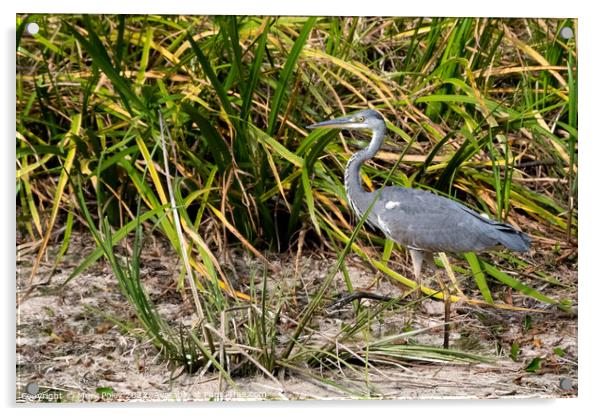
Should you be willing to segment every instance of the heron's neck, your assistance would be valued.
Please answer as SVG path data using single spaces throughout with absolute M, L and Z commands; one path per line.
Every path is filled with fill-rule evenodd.
M 363 189 L 360 174 L 362 164 L 367 160 L 371 159 L 379 150 L 383 142 L 385 134 L 385 126 L 383 125 L 373 130 L 372 139 L 368 146 L 364 149 L 352 155 L 348 162 L 345 174 L 345 186 L 347 195 L 349 202 L 353 205 L 354 201 L 358 201 L 363 196 L 368 193 Z M 354 206 L 354 210 L 359 211 Z

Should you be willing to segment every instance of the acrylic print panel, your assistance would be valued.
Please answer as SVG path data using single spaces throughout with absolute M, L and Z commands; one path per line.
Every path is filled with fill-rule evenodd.
M 577 113 L 577 22 L 573 19 L 499 19 L 495 18 L 112 15 L 16 15 L 17 351 L 17 399 L 18 403 L 326 399 L 526 398 L 573 397 L 577 395 Z M 334 128 L 307 129 L 307 125 L 350 116 Z M 424 257 L 421 275 L 412 266 Z

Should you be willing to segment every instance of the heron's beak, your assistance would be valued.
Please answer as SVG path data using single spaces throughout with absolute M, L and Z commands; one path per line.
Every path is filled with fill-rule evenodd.
M 347 128 L 357 128 L 358 126 L 357 122 L 354 116 L 346 116 L 335 119 L 312 124 L 306 127 L 307 129 L 330 128 L 340 128 L 338 129 Z

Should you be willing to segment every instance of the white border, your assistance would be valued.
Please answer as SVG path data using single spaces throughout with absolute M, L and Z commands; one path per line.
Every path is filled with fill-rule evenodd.
M 116 0 L 104 0 L 100 2 L 87 2 L 79 0 L 66 0 L 42 1 L 24 0 L 14 5 L 16 12 L 73 13 L 191 14 L 235 14 L 239 15 L 254 14 L 284 15 L 385 16 L 472 16 L 509 17 L 577 17 L 580 10 L 587 14 L 588 7 L 564 1 L 555 0 L 543 1 L 507 0 L 500 2 L 488 2 L 480 0 L 461 1 L 401 1 L 379 0 L 307 0 L 285 1 L 263 0 L 228 0 L 207 2 L 201 1 L 183 1 L 177 2 L 132 0 L 128 1 Z
M 561 414 L 591 414 L 590 408 L 599 409 L 600 363 L 600 314 L 598 306 L 602 295 L 602 277 L 595 261 L 602 232 L 600 225 L 600 177 L 602 129 L 598 122 L 602 108 L 600 43 L 602 22 L 600 14 L 590 2 L 505 0 L 501 2 L 464 1 L 336 0 L 299 0 L 295 2 L 261 0 L 181 1 L 177 2 L 163 1 L 156 4 L 140 0 L 105 0 L 98 2 L 52 0 L 40 1 L 28 0 L 10 1 L 2 3 L 3 54 L 6 64 L 0 66 L 3 96 L 0 101 L 3 133 L 1 154 L 2 190 L 8 202 L 0 204 L 0 226 L 4 236 L 0 257 L 6 273 L 1 277 L 4 285 L 2 330 L 2 380 L 3 406 L 12 407 L 9 413 L 41 412 L 51 415 L 61 415 L 84 411 L 93 415 L 125 411 L 132 412 L 132 407 L 141 407 L 150 415 L 163 415 L 167 411 L 198 415 L 198 411 L 216 411 L 227 415 L 258 411 L 265 415 L 287 413 L 304 415 L 312 409 L 336 410 L 342 414 L 362 413 L 374 407 L 383 412 L 410 412 L 472 415 L 503 414 L 514 411 L 529 410 L 548 415 Z M 579 256 L 580 301 L 579 308 L 579 399 L 469 401 L 463 400 L 362 402 L 354 401 L 197 404 L 193 406 L 179 405 L 177 409 L 167 410 L 174 406 L 164 405 L 157 410 L 153 404 L 88 406 L 84 409 L 80 406 L 14 409 L 14 324 L 14 272 L 15 268 L 14 247 L 14 141 L 15 117 L 14 46 L 15 14 L 29 12 L 54 13 L 215 14 L 326 15 L 472 16 L 535 17 L 579 17 L 579 151 Z

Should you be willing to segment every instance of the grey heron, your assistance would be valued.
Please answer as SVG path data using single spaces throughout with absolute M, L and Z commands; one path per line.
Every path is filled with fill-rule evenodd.
M 433 266 L 433 253 L 445 252 L 452 253 L 477 252 L 499 246 L 504 246 L 514 251 L 524 252 L 529 250 L 531 239 L 528 235 L 507 224 L 494 221 L 451 199 L 421 190 L 396 186 L 385 186 L 381 191 L 369 192 L 363 189 L 359 171 L 363 163 L 375 156 L 383 143 L 386 132 L 386 125 L 383 116 L 375 110 L 367 109 L 351 115 L 310 125 L 308 129 L 326 128 L 371 130 L 372 138 L 368 146 L 351 156 L 346 167 L 344 179 L 347 199 L 356 216 L 361 218 L 377 198 L 366 219 L 369 224 L 383 232 L 386 237 L 406 247 L 411 255 L 415 279 L 420 282 L 422 266 L 424 260 Z

